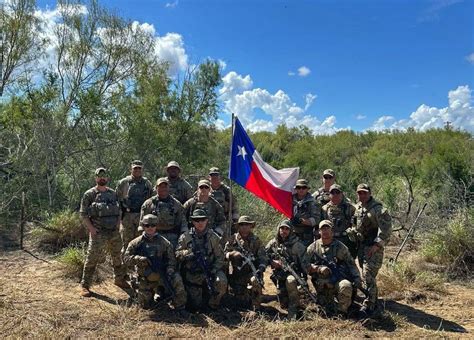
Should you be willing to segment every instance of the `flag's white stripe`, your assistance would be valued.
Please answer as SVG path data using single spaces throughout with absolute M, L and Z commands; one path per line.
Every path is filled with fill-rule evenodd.
M 293 192 L 294 187 L 299 176 L 299 168 L 287 168 L 278 170 L 274 168 L 268 163 L 264 162 L 257 150 L 255 150 L 253 154 L 253 158 L 263 177 L 270 183 L 274 186 L 278 188 L 286 191 Z

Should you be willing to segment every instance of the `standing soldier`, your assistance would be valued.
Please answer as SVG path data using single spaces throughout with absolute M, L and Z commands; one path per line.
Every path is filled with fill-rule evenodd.
M 170 194 L 178 200 L 182 204 L 192 197 L 193 193 L 192 186 L 184 179 L 180 177 L 181 169 L 179 165 L 176 161 L 170 161 L 167 166 L 166 170 L 168 175 L 167 178 L 169 182 L 169 190 Z
M 90 189 L 85 192 L 81 201 L 80 212 L 83 221 L 89 232 L 89 243 L 82 276 L 81 285 L 81 296 L 89 298 L 92 294 L 90 290 L 92 279 L 96 266 L 103 257 L 104 248 L 106 248 L 111 255 L 114 272 L 115 284 L 122 289 L 126 289 L 130 288 L 125 279 L 126 271 L 121 258 L 122 243 L 119 231 L 120 221 L 120 210 L 117 196 L 115 191 L 105 185 L 110 181 L 105 168 L 99 168 L 95 170 L 95 176 L 96 186 Z
M 207 227 L 208 217 L 205 211 L 201 209 L 196 209 L 191 216 L 193 227 L 182 235 L 179 240 L 176 255 L 177 259 L 180 264 L 190 307 L 194 310 L 201 307 L 206 299 L 203 297 L 207 295 L 208 307 L 215 310 L 219 307 L 221 299 L 227 290 L 227 279 L 224 273 L 223 268 L 225 259 L 223 251 L 219 243 L 219 237 L 211 230 Z
M 138 229 L 140 218 L 140 209 L 145 200 L 152 197 L 153 187 L 150 181 L 145 177 L 143 177 L 143 162 L 136 160 L 131 163 L 131 175 L 124 178 L 119 181 L 116 190 L 122 212 L 121 219 L 121 226 L 120 230 L 123 244 L 123 249 L 125 250 L 129 242 L 133 239 L 140 235 Z
M 355 242 L 360 242 L 361 245 L 358 252 L 358 260 L 363 273 L 364 284 L 368 292 L 368 296 L 364 301 L 360 313 L 364 316 L 371 314 L 375 311 L 378 295 L 376 277 L 382 265 L 384 252 L 384 248 L 388 242 L 392 232 L 391 217 L 387 210 L 377 201 L 371 196 L 371 188 L 366 184 L 358 184 L 357 189 L 358 204 L 356 204 L 355 219 L 355 226 L 348 230 L 348 235 L 351 240 Z
M 211 167 L 209 171 L 209 179 L 211 186 L 211 191 L 210 195 L 215 199 L 223 206 L 224 210 L 224 214 L 227 222 L 230 223 L 235 224 L 239 217 L 239 211 L 237 201 L 234 195 L 232 195 L 232 207 L 231 204 L 231 194 L 229 186 L 225 185 L 222 181 L 219 168 L 215 167 Z M 229 214 L 230 210 L 232 215 L 231 217 L 231 221 L 229 221 Z
M 322 211 L 323 219 L 330 220 L 333 225 L 333 237 L 343 243 L 348 247 L 352 257 L 355 259 L 357 255 L 357 243 L 351 241 L 347 235 L 347 230 L 352 226 L 352 222 L 355 211 L 355 207 L 345 198 L 341 188 L 338 184 L 333 184 L 330 188 L 330 202 L 323 206 Z
M 314 227 L 317 226 L 320 220 L 321 210 L 316 204 L 314 199 L 309 192 L 310 187 L 305 179 L 298 179 L 295 186 L 296 193 L 293 196 L 293 218 L 290 220 L 294 227 L 294 233 L 299 237 L 301 241 L 306 247 L 313 242 L 314 236 Z
M 138 288 L 137 290 L 138 302 L 143 308 L 148 309 L 153 307 L 155 293 L 161 293 L 159 289 L 168 290 L 172 294 L 174 307 L 177 312 L 182 316 L 188 316 L 184 309 L 186 302 L 186 293 L 181 276 L 176 270 L 176 260 L 173 247 L 169 241 L 155 231 L 158 224 L 158 217 L 149 213 L 143 219 L 141 224 L 144 230 L 143 234 L 132 240 L 125 251 L 124 260 L 128 266 L 135 266 L 138 277 Z
M 204 179 L 198 182 L 198 189 L 195 196 L 194 196 L 184 203 L 183 207 L 184 207 L 185 214 L 189 227 L 193 225 L 191 218 L 192 212 L 197 209 L 201 209 L 205 211 L 209 219 L 208 226 L 222 238 L 225 234 L 226 228 L 224 212 L 223 208 L 210 194 L 211 185 L 209 181 Z
M 271 279 L 276 286 L 279 300 L 282 308 L 288 308 L 288 319 L 297 319 L 300 307 L 300 298 L 297 279 L 286 270 L 284 268 L 284 262 L 290 264 L 296 275 L 303 276 L 305 273 L 303 269 L 307 267 L 303 264 L 303 258 L 306 251 L 306 248 L 292 231 L 292 226 L 289 220 L 284 220 L 279 224 L 275 238 L 269 241 L 265 248 L 271 262 L 270 262 L 273 272 Z
M 247 306 L 251 303 L 253 309 L 259 309 L 261 304 L 262 289 L 264 285 L 263 274 L 269 261 L 262 243 L 259 238 L 252 233 L 252 230 L 255 226 L 255 222 L 248 216 L 241 216 L 237 221 L 238 232 L 232 235 L 231 239 L 227 242 L 224 250 L 226 259 L 228 259 L 232 265 L 232 272 L 229 277 L 229 284 L 236 299 L 240 300 L 241 304 Z
M 326 309 L 326 313 L 330 315 L 336 312 L 345 316 L 352 301 L 353 284 L 357 287 L 361 287 L 361 281 L 359 272 L 352 257 L 349 252 L 348 248 L 341 242 L 333 238 L 333 223 L 327 219 L 320 222 L 319 227 L 321 238 L 312 243 L 308 248 L 305 257 L 304 262 L 307 266 L 306 271 L 311 275 L 313 284 L 316 290 L 319 303 Z M 337 307 L 335 304 L 335 298 L 337 298 Z
M 326 204 L 330 201 L 330 191 L 329 193 L 330 188 L 335 182 L 335 174 L 334 170 L 330 169 L 326 169 L 323 173 L 322 180 L 323 186 L 313 193 L 313 197 L 315 198 L 316 202 L 320 208 Z
M 167 178 L 159 178 L 156 183 L 156 195 L 146 200 L 141 207 L 140 221 L 142 221 L 145 215 L 150 214 L 156 215 L 158 219 L 157 229 L 161 235 L 169 241 L 176 248 L 179 237 L 181 234 L 188 230 L 187 224 L 184 215 L 183 208 L 179 201 L 169 194 L 169 182 Z

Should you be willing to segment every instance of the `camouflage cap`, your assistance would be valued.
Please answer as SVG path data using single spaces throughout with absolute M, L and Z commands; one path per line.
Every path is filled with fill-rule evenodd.
M 144 216 L 141 222 L 142 227 L 143 226 L 148 225 L 154 226 L 158 225 L 159 221 L 158 217 L 156 215 L 150 214 L 148 214 Z
M 335 171 L 331 169 L 327 169 L 323 171 L 323 176 L 325 175 L 329 175 L 333 177 L 335 177 Z
M 107 176 L 107 169 L 103 167 L 100 167 L 95 170 L 95 175 L 97 176 L 102 172 L 106 174 Z
M 198 182 L 198 187 L 205 186 L 207 186 L 209 189 L 211 186 L 211 185 L 209 181 L 210 180 L 203 179 Z
M 143 162 L 139 160 L 134 160 L 133 162 L 132 160 L 131 167 L 133 168 L 137 168 L 135 167 L 142 168 L 143 166 Z
M 219 175 L 220 173 L 220 169 L 216 167 L 213 167 L 209 169 L 209 175 Z
M 368 184 L 362 183 L 357 186 L 356 192 L 362 191 L 371 192 L 370 186 Z
M 197 219 L 201 219 L 205 218 L 207 219 L 208 217 L 206 213 L 203 209 L 195 209 L 190 217 L 193 220 Z
M 171 167 L 177 167 L 180 171 L 181 169 L 181 168 L 178 163 L 179 162 L 174 161 L 170 161 L 167 165 L 166 169 L 170 168 Z
M 319 224 L 319 229 L 322 229 L 324 227 L 330 227 L 332 229 L 334 227 L 333 223 L 329 220 L 322 220 Z
M 285 227 L 290 229 L 294 228 L 293 227 L 291 223 L 290 220 L 283 220 L 279 223 L 278 228 Z
M 169 185 L 169 180 L 165 177 L 160 177 L 162 178 L 158 178 L 156 182 L 156 186 L 158 186 L 163 183 L 165 183 Z
M 296 182 L 295 188 L 300 187 L 305 187 L 309 189 L 310 187 L 307 180 L 305 179 L 298 179 Z
M 332 184 L 329 190 L 329 192 L 332 192 L 334 189 L 334 191 L 338 191 L 342 192 L 342 190 L 341 186 L 337 184 L 333 184 L 333 186 Z
M 248 216 L 242 215 L 244 216 L 240 216 L 237 222 L 238 225 L 245 224 L 251 224 L 253 226 L 255 225 L 255 221 L 252 220 L 250 216 Z

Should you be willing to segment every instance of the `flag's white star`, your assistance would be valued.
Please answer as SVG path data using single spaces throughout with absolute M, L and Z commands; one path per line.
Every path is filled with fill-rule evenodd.
M 245 155 L 246 157 L 247 153 L 244 146 L 239 146 L 238 144 L 238 148 L 239 150 L 237 156 L 242 156 L 245 161 Z

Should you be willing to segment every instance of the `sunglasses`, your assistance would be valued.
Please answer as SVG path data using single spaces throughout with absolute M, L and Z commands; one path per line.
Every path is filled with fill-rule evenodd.
M 192 220 L 199 223 L 200 222 L 202 222 L 206 220 L 206 218 L 200 218 L 198 219 L 194 219 Z
M 334 190 L 329 193 L 331 194 L 340 194 L 341 192 L 342 191 Z
M 199 189 L 211 189 L 207 186 L 200 186 Z
M 307 187 L 304 187 L 298 186 L 294 189 L 298 190 L 303 189 L 307 189 Z
M 324 175 L 323 178 L 326 179 L 331 179 L 334 177 L 329 175 Z
M 141 225 L 145 228 L 150 228 L 157 227 L 155 225 L 145 224 Z

